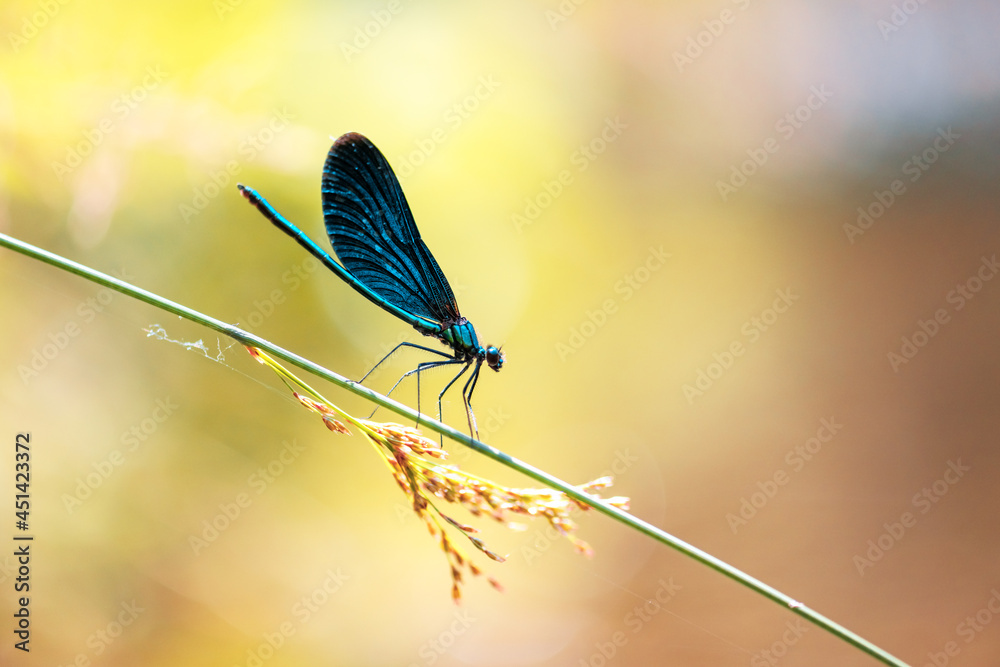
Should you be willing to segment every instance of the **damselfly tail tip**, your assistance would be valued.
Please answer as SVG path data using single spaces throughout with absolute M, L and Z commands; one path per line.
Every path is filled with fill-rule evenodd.
M 257 205 L 259 197 L 255 190 L 254 190 L 248 186 L 243 185 L 242 183 L 238 183 L 237 187 L 241 195 L 249 202 L 255 205 Z

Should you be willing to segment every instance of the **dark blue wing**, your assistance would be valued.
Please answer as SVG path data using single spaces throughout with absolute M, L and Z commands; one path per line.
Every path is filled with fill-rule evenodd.
M 445 276 L 421 238 L 399 183 L 384 156 L 368 139 L 358 133 L 348 133 L 337 139 L 328 153 L 322 177 L 322 201 L 327 234 L 340 261 L 354 276 L 387 302 L 416 315 L 437 321 L 446 327 L 459 320 L 460 316 L 454 294 Z

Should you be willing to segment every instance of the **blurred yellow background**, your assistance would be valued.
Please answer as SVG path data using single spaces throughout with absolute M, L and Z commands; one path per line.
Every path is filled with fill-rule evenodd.
M 422 232 L 484 342 L 505 347 L 504 372 L 483 372 L 474 401 L 485 441 L 575 484 L 611 472 L 634 512 L 819 610 L 912 664 L 988 665 L 1000 657 L 998 326 L 1000 59 L 997 6 L 987 3 L 556 2 L 451 3 L 399 0 L 353 3 L 210 0 L 157 4 L 5 1 L 0 17 L 0 230 L 262 335 L 348 377 L 358 378 L 400 340 L 436 345 L 360 297 L 247 206 L 234 185 L 248 183 L 323 245 L 319 183 L 330 138 L 352 130 L 368 135 L 395 168 Z M 476 521 L 507 564 L 475 561 L 507 587 L 502 595 L 477 579 L 466 583 L 462 607 L 451 603 L 445 558 L 363 440 L 330 433 L 239 347 L 198 326 L 3 249 L 0 255 L 0 422 L 3 438 L 0 661 L 4 665 L 831 665 L 870 665 L 875 661 L 735 583 L 598 515 L 582 515 L 580 534 L 597 552 L 589 561 L 537 523 L 518 534 Z M 18 432 L 32 433 L 32 651 L 14 650 L 13 442 Z M 466 452 L 454 451 L 462 466 L 517 487 L 531 482 Z M 369 380 L 381 392 L 426 356 L 409 350 Z M 364 417 L 368 404 L 317 381 L 328 398 Z M 425 406 L 451 376 L 442 370 L 422 377 Z M 462 427 L 461 403 L 453 391 L 444 418 Z M 405 383 L 397 398 L 415 405 L 415 383 Z M 173 342 L 145 336 L 157 324 Z

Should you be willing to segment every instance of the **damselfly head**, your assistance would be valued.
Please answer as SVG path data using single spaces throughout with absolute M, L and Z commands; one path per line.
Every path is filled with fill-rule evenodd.
M 505 360 L 505 356 L 500 349 L 494 346 L 489 346 L 486 350 L 486 361 L 489 367 L 495 371 L 499 371 L 501 368 Z

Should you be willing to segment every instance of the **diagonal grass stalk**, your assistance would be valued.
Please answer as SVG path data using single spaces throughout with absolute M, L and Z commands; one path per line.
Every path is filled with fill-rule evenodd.
M 246 346 L 258 348 L 276 357 L 316 375 L 342 388 L 482 454 L 594 509 L 713 569 L 782 606 L 820 628 L 845 641 L 885 664 L 897 667 L 909 667 L 903 661 L 799 601 L 706 552 L 656 527 L 549 474 L 408 407 L 239 328 L 216 319 L 115 278 L 4 234 L 0 233 L 0 245 L 32 258 L 77 275 L 214 330 Z

